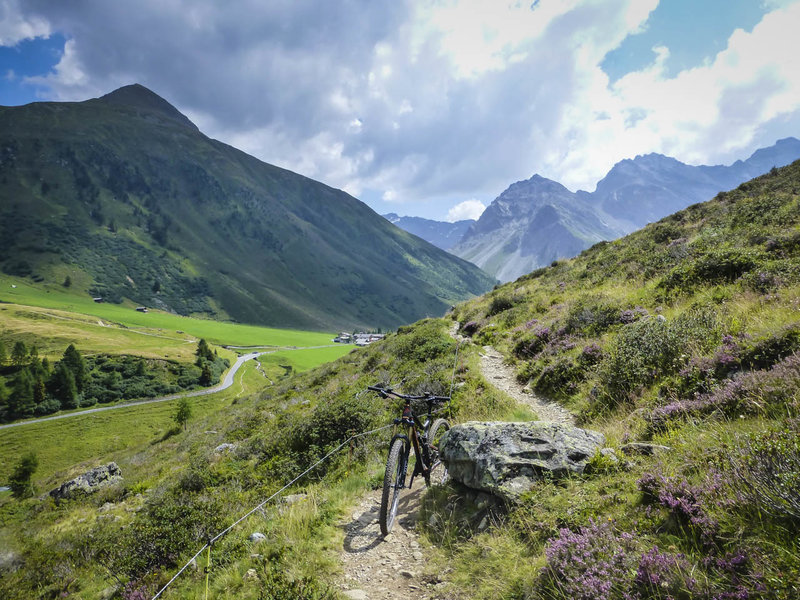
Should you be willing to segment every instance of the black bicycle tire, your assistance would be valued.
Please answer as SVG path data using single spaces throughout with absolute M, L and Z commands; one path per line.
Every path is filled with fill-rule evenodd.
M 401 438 L 396 438 L 392 441 L 388 455 L 379 514 L 379 523 L 381 531 L 384 536 L 388 535 L 393 526 L 396 515 L 400 491 L 396 484 L 407 465 L 406 441 Z
M 440 436 L 439 431 L 443 426 L 446 433 L 450 428 L 450 424 L 446 419 L 438 418 L 432 423 L 427 437 L 428 441 L 428 452 L 430 463 L 430 473 L 428 478 L 426 478 L 426 484 L 429 486 L 433 484 L 442 484 L 447 478 L 447 468 L 440 460 L 438 444 L 438 440 Z M 443 470 L 442 476 L 432 477 L 437 471 L 437 467 Z

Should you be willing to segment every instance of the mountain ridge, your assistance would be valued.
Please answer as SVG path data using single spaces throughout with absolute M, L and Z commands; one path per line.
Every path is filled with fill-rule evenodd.
M 593 193 L 581 190 L 574 193 L 558 183 L 536 174 L 529 179 L 513 183 L 492 202 L 477 221 L 451 250 L 455 254 L 469 260 L 503 281 L 509 281 L 558 259 L 571 257 L 599 241 L 615 239 L 695 203 L 708 200 L 721 191 L 730 189 L 775 167 L 783 166 L 800 157 L 800 140 L 789 137 L 778 140 L 773 146 L 756 150 L 749 158 L 728 165 L 694 166 L 658 153 L 650 153 L 617 162 L 597 184 Z M 549 219 L 542 228 L 534 221 L 537 211 L 549 201 L 558 213 L 557 223 Z
M 381 215 L 398 227 L 423 239 L 444 250 L 449 250 L 460 240 L 466 231 L 475 221 L 474 219 L 461 220 L 453 222 L 439 221 L 420 217 L 400 216 L 395 213 L 388 213 Z
M 443 313 L 453 302 L 488 289 L 495 281 L 471 265 L 395 227 L 354 197 L 306 177 L 263 162 L 224 143 L 208 138 L 167 102 L 141 86 L 127 86 L 100 98 L 78 103 L 39 103 L 0 109 L 0 232 L 6 242 L 0 252 L 0 267 L 9 274 L 34 276 L 59 283 L 68 275 L 88 292 L 115 302 L 127 298 L 134 302 L 184 314 L 203 314 L 266 325 L 318 329 L 362 327 L 393 327 L 421 317 Z

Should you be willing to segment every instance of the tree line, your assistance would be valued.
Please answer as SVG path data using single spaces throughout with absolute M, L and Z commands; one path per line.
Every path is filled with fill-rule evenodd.
M 99 355 L 84 358 L 73 343 L 68 346 L 59 360 L 53 364 L 46 357 L 40 358 L 36 345 L 28 347 L 22 340 L 15 341 L 9 352 L 4 342 L 0 339 L 0 421 L 19 419 L 123 399 L 152 397 L 175 393 L 198 386 L 209 386 L 218 382 L 221 374 L 229 365 L 229 361 L 220 358 L 204 339 L 199 341 L 194 364 L 183 364 L 167 361 L 158 361 L 148 369 L 142 357 Z

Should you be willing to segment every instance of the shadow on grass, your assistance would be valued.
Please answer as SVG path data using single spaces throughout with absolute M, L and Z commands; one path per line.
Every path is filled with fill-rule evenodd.
M 155 445 L 164 441 L 180 433 L 182 429 L 178 426 L 174 426 L 166 431 L 161 438 L 156 439 L 151 442 L 151 445 Z

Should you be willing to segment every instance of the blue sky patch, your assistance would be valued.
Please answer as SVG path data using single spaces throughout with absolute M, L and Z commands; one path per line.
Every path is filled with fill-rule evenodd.
M 66 38 L 60 34 L 55 34 L 47 38 L 38 38 L 21 41 L 15 47 L 0 47 L 0 105 L 8 106 L 25 104 L 37 100 L 35 86 L 22 81 L 23 77 L 40 76 L 47 75 L 60 60 L 63 54 Z
M 662 0 L 650 16 L 642 33 L 628 36 L 619 47 L 607 54 L 600 66 L 607 73 L 612 83 L 628 73 L 640 70 L 653 62 L 656 56 L 652 48 L 658 46 L 666 46 L 670 53 L 665 65 L 667 77 L 673 77 L 683 70 L 701 65 L 726 47 L 730 36 L 737 27 L 750 32 L 768 10 L 761 1 L 746 0 Z

